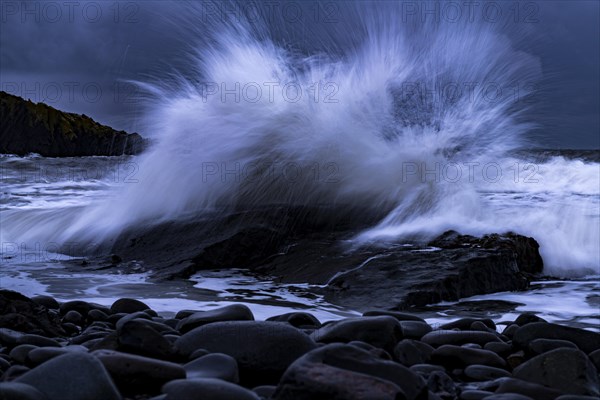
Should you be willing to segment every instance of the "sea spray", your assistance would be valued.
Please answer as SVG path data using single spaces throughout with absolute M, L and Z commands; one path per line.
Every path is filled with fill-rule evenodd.
M 383 215 L 381 222 L 356 237 L 357 243 L 407 238 L 426 238 L 452 228 L 467 234 L 514 230 L 537 238 L 549 268 L 594 268 L 599 262 L 597 216 L 592 216 L 597 191 L 587 212 L 568 204 L 505 210 L 491 192 L 535 191 L 548 185 L 556 167 L 540 172 L 541 182 L 524 183 L 507 175 L 513 161 L 507 153 L 526 144 L 525 133 L 535 124 L 527 119 L 528 99 L 541 72 L 539 61 L 515 45 L 502 29 L 506 26 L 475 18 L 456 21 L 407 18 L 406 11 L 390 2 L 352 6 L 339 15 L 335 23 L 315 21 L 292 25 L 284 18 L 248 18 L 243 14 L 205 13 L 204 4 L 186 10 L 187 33 L 182 34 L 194 49 L 185 71 L 175 71 L 140 84 L 150 95 L 145 125 L 155 144 L 137 160 L 139 183 L 118 188 L 110 199 L 78 208 L 5 215 L 3 232 L 19 239 L 53 238 L 58 241 L 80 240 L 97 243 L 113 239 L 126 228 L 197 216 L 207 211 L 228 211 L 279 204 L 296 205 L 328 205 L 335 209 L 375 210 Z M 597 166 L 582 183 L 585 188 L 598 181 Z

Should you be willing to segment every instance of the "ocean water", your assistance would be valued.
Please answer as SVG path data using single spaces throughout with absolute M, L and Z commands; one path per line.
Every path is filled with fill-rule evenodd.
M 60 300 L 84 299 L 106 305 L 121 297 L 140 298 L 163 315 L 170 315 L 182 309 L 210 309 L 237 302 L 247 304 L 259 319 L 295 310 L 311 312 L 323 321 L 355 315 L 360 313 L 328 303 L 307 284 L 281 284 L 251 274 L 242 268 L 223 271 L 204 271 L 196 274 L 188 280 L 161 282 L 150 281 L 151 272 L 144 269 L 126 273 L 117 267 L 104 270 L 97 270 L 73 262 L 72 252 L 79 244 L 74 240 L 69 246 L 58 242 L 11 240 L 13 232 L 34 230 L 39 222 L 52 216 L 78 215 L 82 209 L 119 195 L 127 185 L 136 185 L 136 167 L 139 157 L 46 158 L 38 156 L 18 157 L 5 155 L 0 157 L 2 191 L 0 201 L 2 247 L 0 275 L 0 287 L 15 290 L 29 296 L 48 294 Z M 591 190 L 600 178 L 600 165 L 596 161 L 560 156 L 539 157 L 539 152 L 514 159 L 523 164 L 535 163 L 540 181 L 537 185 L 515 185 L 507 191 L 507 183 L 501 184 L 494 190 L 486 185 L 477 193 L 488 212 L 500 220 L 506 218 L 503 228 L 534 235 L 540 243 L 545 263 L 554 253 L 560 256 L 545 273 L 552 277 L 532 283 L 530 290 L 523 292 L 506 292 L 461 299 L 461 303 L 441 303 L 417 312 L 434 325 L 465 316 L 487 316 L 498 322 L 512 320 L 519 312 L 532 311 L 551 321 L 598 330 L 600 320 L 597 311 L 600 304 L 600 274 L 594 257 L 598 252 L 598 242 L 590 242 L 578 229 L 591 231 L 598 228 L 600 193 Z M 549 210 L 559 210 L 556 217 L 567 217 L 566 210 L 570 210 L 570 219 L 544 235 L 536 235 L 535 225 L 523 232 L 524 222 L 540 215 L 554 217 Z M 572 250 L 563 255 L 550 248 L 562 236 L 582 237 L 581 242 L 572 241 Z M 555 175 L 561 177 L 561 182 L 554 187 L 543 178 Z M 380 227 L 374 227 L 361 235 L 381 234 Z M 564 260 L 573 262 L 559 267 Z M 559 238 L 552 238 L 553 231 Z
M 354 312 L 326 304 L 307 287 L 279 286 L 244 274 L 199 275 L 187 283 L 165 287 L 147 282 L 147 272 L 125 276 L 109 271 L 73 270 L 60 255 L 77 253 L 70 248 L 89 249 L 112 239 L 126 229 L 185 218 L 216 210 L 229 211 L 271 205 L 328 205 L 333 210 L 377 213 L 382 219 L 353 237 L 356 245 L 424 240 L 452 228 L 467 235 L 511 231 L 534 237 L 539 242 L 546 274 L 559 280 L 537 283 L 534 290 L 524 294 L 496 294 L 492 298 L 519 299 L 517 310 L 534 309 L 551 319 L 594 326 L 600 261 L 600 165 L 597 158 L 581 157 L 574 153 L 528 153 L 522 148 L 532 148 L 536 83 L 545 76 L 541 61 L 528 52 L 532 40 L 523 24 L 465 19 L 459 21 L 405 20 L 400 2 L 357 2 L 340 9 L 335 22 L 319 19 L 294 25 L 284 18 L 266 18 L 237 13 L 204 14 L 207 2 L 185 3 L 186 10 L 173 20 L 187 48 L 186 61 L 137 83 L 144 94 L 140 130 L 153 144 L 139 157 L 55 159 L 3 156 L 1 214 L 2 264 L 0 279 L 1 286 L 19 288 L 28 294 L 47 292 L 63 299 L 82 296 L 104 302 L 126 294 L 146 299 L 160 311 L 234 301 L 250 302 L 260 315 L 298 307 L 313 310 L 326 319 Z M 452 318 L 454 311 L 434 310 L 429 318 Z

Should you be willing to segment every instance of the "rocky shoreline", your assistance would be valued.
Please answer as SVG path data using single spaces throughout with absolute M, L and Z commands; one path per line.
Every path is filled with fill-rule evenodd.
M 58 302 L 50 296 L 26 297 L 10 290 L 0 290 L 0 399 L 31 400 L 152 399 L 257 400 L 394 399 L 558 399 L 562 400 L 589 399 L 599 397 L 600 333 L 549 323 L 532 314 L 522 314 L 499 333 L 493 320 L 465 318 L 439 326 L 432 326 L 411 313 L 371 310 L 361 316 L 328 322 L 319 321 L 309 313 L 297 312 L 276 316 L 264 321 L 255 321 L 251 310 L 241 303 L 212 310 L 181 310 L 172 318 L 163 317 L 139 300 L 125 298 L 117 300 L 109 307 L 83 301 Z

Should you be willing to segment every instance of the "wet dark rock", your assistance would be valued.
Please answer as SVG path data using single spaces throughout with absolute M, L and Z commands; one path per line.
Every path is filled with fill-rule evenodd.
M 473 380 L 480 381 L 487 381 L 510 376 L 512 375 L 509 372 L 503 369 L 488 366 L 484 365 L 480 365 L 474 364 L 466 367 L 464 371 L 464 375 Z
M 565 340 L 551 339 L 545 339 L 544 338 L 532 340 L 529 344 L 529 350 L 533 355 L 537 355 L 559 348 L 568 348 L 579 349 L 574 343 Z
M 19 337 L 24 335 L 24 333 L 7 328 L 0 328 L 0 344 L 7 346 L 13 346 L 17 344 L 17 340 Z
M 208 311 L 197 312 L 181 320 L 176 329 L 183 333 L 189 332 L 193 329 L 212 322 L 233 321 L 253 321 L 254 317 L 250 309 L 246 306 L 242 304 L 235 304 Z
M 502 334 L 507 337 L 512 339 L 517 330 L 520 328 L 519 325 L 515 324 L 510 324 L 503 330 Z
M 64 322 L 71 323 L 77 325 L 81 325 L 83 322 L 83 318 L 81 314 L 74 310 L 70 310 L 72 311 L 69 311 L 64 315 L 63 320 Z
M 303 400 L 332 399 L 336 398 L 353 400 L 364 399 L 427 399 L 427 388 L 424 380 L 407 368 L 391 361 L 381 360 L 369 352 L 354 346 L 342 344 L 330 344 L 314 350 L 295 361 L 288 369 L 282 378 L 273 397 L 274 400 L 284 400 L 288 399 Z
M 414 321 L 400 321 L 400 324 L 404 338 L 415 339 L 421 339 L 423 336 L 432 331 L 432 327 L 428 324 L 424 322 Z
M 101 362 L 120 389 L 128 393 L 133 393 L 137 392 L 146 393 L 151 393 L 158 392 L 163 385 L 170 381 L 178 379 L 184 379 L 186 375 L 184 368 L 178 364 L 136 355 L 113 351 L 103 350 L 99 350 L 91 353 Z
M 513 378 L 501 378 L 499 381 L 499 385 L 495 392 L 499 394 L 514 394 L 514 393 L 529 397 L 536 400 L 554 400 L 563 393 L 561 391 L 541 385 Z
M 434 393 L 441 397 L 447 397 L 454 398 L 457 392 L 455 383 L 453 381 L 445 372 L 441 371 L 433 371 L 428 377 L 427 382 L 427 386 L 429 389 L 429 391 Z
M 372 310 L 363 313 L 363 316 L 391 316 L 401 321 L 413 321 L 424 322 L 426 321 L 422 318 L 412 314 L 397 311 L 381 310 Z
M 137 134 L 128 134 L 123 131 L 117 131 L 96 122 L 88 116 L 60 111 L 43 103 L 35 103 L 7 93 L 0 90 L 0 113 L 4 116 L 0 122 L 0 153 L 23 155 L 31 153 L 37 153 L 49 157 L 92 156 L 96 155 L 105 156 L 140 153 L 144 146 L 144 140 Z
M 16 362 L 20 364 L 25 365 L 28 360 L 28 354 L 33 350 L 38 348 L 37 346 L 30 344 L 23 344 L 15 346 L 10 352 L 9 356 Z
M 377 316 L 379 317 L 357 318 L 347 318 L 339 321 L 335 321 L 327 324 L 312 333 L 311 336 L 316 342 L 327 343 L 340 342 L 345 343 L 356 340 L 365 342 L 377 347 L 381 348 L 391 353 L 399 340 L 402 339 L 402 329 L 398 320 L 389 316 Z
M 570 348 L 559 348 L 537 356 L 527 361 L 515 369 L 513 373 L 516 378 L 550 387 L 566 393 L 598 396 L 600 394 L 598 372 L 585 353 L 579 350 Z
M 109 317 L 107 314 L 99 310 L 95 309 L 88 311 L 88 319 L 92 321 L 107 321 Z
M 547 321 L 538 316 L 533 313 L 525 312 L 527 313 L 524 313 L 520 314 L 514 322 L 516 324 L 520 326 L 523 326 L 530 323 L 537 322 L 547 322 Z
M 426 377 L 430 375 L 432 372 L 437 371 L 445 371 L 444 367 L 438 365 L 428 364 L 416 364 L 408 368 L 412 371 L 418 374 Z
M 581 329 L 543 322 L 533 322 L 519 328 L 515 333 L 513 339 L 513 344 L 522 349 L 528 349 L 530 342 L 539 338 L 565 340 L 574 343 L 580 349 L 586 353 L 590 353 L 596 350 L 600 349 L 600 334 L 593 332 Z
M 93 308 L 91 304 L 87 302 L 78 300 L 69 301 L 61 304 L 60 311 L 62 315 L 66 315 L 70 310 L 76 311 L 82 315 L 87 315 L 92 308 Z
M 434 349 L 430 346 L 422 342 L 416 341 L 417 340 L 404 339 L 397 344 L 393 351 L 394 357 L 401 364 L 408 367 L 418 364 L 424 364 L 428 362 Z
M 22 365 L 13 365 L 5 371 L 2 376 L 2 381 L 12 381 L 18 377 L 31 370 L 27 367 Z
M 452 345 L 443 345 L 432 352 L 431 359 L 433 363 L 445 366 L 447 368 L 462 368 L 469 365 L 479 364 L 496 367 L 504 367 L 507 363 L 495 353 L 486 350 L 466 348 Z
M 316 347 L 314 341 L 308 336 L 292 326 L 275 322 L 251 321 L 229 321 L 225 322 L 215 322 L 196 328 L 185 334 L 174 344 L 181 354 L 188 355 L 198 348 L 206 349 L 211 352 L 224 353 L 236 359 L 240 372 L 241 382 L 249 386 L 253 386 L 276 383 L 281 375 L 294 360 Z
M 486 350 L 492 351 L 502 357 L 508 356 L 511 353 L 512 349 L 512 345 L 507 343 L 501 342 L 489 342 L 485 344 L 483 348 Z
M 41 305 L 47 308 L 47 309 L 51 309 L 58 310 L 60 306 L 57 300 L 52 297 L 53 296 L 41 295 L 37 295 L 39 296 L 35 296 L 31 297 L 31 300 L 35 302 L 36 304 Z
M 291 312 L 293 313 L 288 313 L 271 317 L 266 320 L 268 321 L 287 322 L 296 327 L 301 328 L 318 328 L 322 326 L 319 320 L 311 314 L 303 312 Z
M 115 328 L 119 331 L 121 330 L 124 325 L 128 322 L 133 320 L 137 320 L 141 319 L 150 320 L 151 316 L 145 312 L 141 311 L 139 312 L 135 312 L 130 314 L 126 314 L 122 317 L 118 319 L 115 324 Z
M 486 398 L 486 399 L 491 400 L 535 400 L 534 398 L 527 396 L 519 394 L 511 393 L 506 393 L 502 394 L 495 394 Z
M 590 353 L 588 356 L 590 360 L 594 365 L 599 372 L 600 370 L 600 349 Z
M 144 303 L 138 300 L 129 298 L 122 298 L 117 300 L 111 305 L 110 309 L 112 313 L 123 313 L 130 314 L 136 312 L 140 312 L 151 308 Z
M 4 382 L 0 384 L 0 399 L 5 400 L 46 400 L 46 396 L 38 390 L 31 386 L 23 383 L 11 382 Z
M 173 346 L 166 338 L 154 329 L 138 320 L 131 320 L 124 324 L 118 332 L 118 338 L 119 350 L 142 355 L 163 359 L 171 358 L 174 354 Z
M 488 397 L 494 394 L 495 393 L 487 391 L 479 390 L 465 390 L 461 392 L 459 399 L 462 400 L 480 400 Z
M 7 328 L 21 332 L 46 335 L 45 336 L 63 336 L 65 333 L 60 324 L 60 320 L 45 307 L 36 303 L 27 297 L 13 291 L 0 289 L 0 328 Z
M 525 360 L 525 352 L 522 350 L 512 353 L 506 357 L 507 364 L 508 364 L 510 368 L 514 370 L 517 367 L 522 364 Z
M 29 363 L 33 365 L 38 365 L 55 357 L 65 354 L 73 352 L 86 352 L 89 350 L 83 346 L 77 345 L 69 345 L 71 346 L 59 347 L 45 347 L 32 349 L 28 354 Z
M 108 374 L 98 359 L 86 353 L 73 353 L 60 356 L 46 362 L 27 372 L 15 380 L 15 382 L 29 384 L 44 394 L 48 400 L 94 400 L 98 399 L 109 400 L 121 400 L 120 396 Z
M 60 344 L 55 340 L 42 336 L 34 334 L 26 334 L 18 337 L 16 343 L 19 344 L 29 344 L 41 347 L 60 347 Z
M 451 330 L 455 329 L 464 330 L 471 330 L 473 323 L 478 322 L 483 323 L 485 326 L 494 330 L 496 329 L 496 325 L 492 320 L 488 318 L 484 319 L 470 318 L 463 318 L 444 324 L 439 327 L 439 329 L 444 330 Z
M 176 380 L 168 383 L 164 386 L 163 391 L 166 395 L 165 400 L 195 400 L 199 398 L 199 392 L 203 400 L 260 400 L 260 397 L 254 392 L 232 383 L 217 379 L 206 378 L 202 379 L 196 379 Z
M 434 347 L 436 347 L 447 344 L 460 345 L 470 343 L 478 344 L 482 346 L 490 342 L 502 342 L 500 338 L 496 334 L 489 332 L 471 331 L 436 330 L 425 335 L 421 340 L 426 343 Z
M 206 378 L 212 378 L 219 379 L 235 383 L 239 383 L 239 374 L 236 360 L 232 357 L 225 354 L 217 353 L 211 353 L 193 360 L 184 365 L 185 370 L 187 375 L 187 379 Z
M 265 399 L 271 399 L 276 390 L 276 386 L 268 385 L 262 385 L 264 386 L 259 386 L 252 389 L 253 392 L 257 394 L 260 398 Z

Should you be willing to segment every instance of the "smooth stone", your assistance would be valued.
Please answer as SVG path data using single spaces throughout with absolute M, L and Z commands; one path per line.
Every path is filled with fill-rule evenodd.
M 69 345 L 71 346 L 59 347 L 49 347 L 37 348 L 30 351 L 28 355 L 28 359 L 32 365 L 38 365 L 60 355 L 73 352 L 88 352 L 88 349 L 86 347 L 78 345 Z
M 210 354 L 210 352 L 204 349 L 199 348 L 191 353 L 188 358 L 189 360 L 193 360 L 208 354 Z
M 102 312 L 101 310 L 93 309 L 88 312 L 88 318 L 93 321 L 107 321 L 109 317 L 106 313 Z
M 288 313 L 274 316 L 266 319 L 268 320 L 265 321 L 285 322 L 289 323 L 293 326 L 300 328 L 318 328 L 322 325 L 319 320 L 310 313 L 302 312 L 291 312 L 293 313 Z
M 196 400 L 200 398 L 203 400 L 260 400 L 260 397 L 255 393 L 249 390 L 235 384 L 217 379 L 195 379 L 177 380 L 169 382 L 163 387 L 163 391 L 166 395 L 166 400 Z
M 409 369 L 395 362 L 380 359 L 367 351 L 352 345 L 335 343 L 323 346 L 306 354 L 294 362 L 287 370 L 281 380 L 273 397 L 274 400 L 292 399 L 296 400 L 331 399 L 392 399 L 405 398 L 409 400 L 426 397 L 427 391 L 426 383 L 420 376 Z
M 63 322 L 71 323 L 76 325 L 80 325 L 84 322 L 82 315 L 78 312 L 74 310 L 69 310 L 63 317 Z
M 439 364 L 449 368 L 459 368 L 474 364 L 479 364 L 497 367 L 503 367 L 507 364 L 503 359 L 493 352 L 481 349 L 473 349 L 450 345 L 443 345 L 433 351 L 431 358 L 432 363 Z
M 270 385 L 262 385 L 264 386 L 259 386 L 252 389 L 252 391 L 258 395 L 261 399 L 271 399 L 276 390 L 276 386 Z
M 600 349 L 588 354 L 588 356 L 590 360 L 595 366 L 598 371 L 600 371 Z
M 29 344 L 34 345 L 40 347 L 60 347 L 60 345 L 57 341 L 43 336 L 32 334 L 25 334 L 27 335 L 20 336 L 17 340 L 17 344 Z
M 110 377 L 98 359 L 86 353 L 72 353 L 59 356 L 46 362 L 27 372 L 14 381 L 27 384 L 36 388 L 50 400 L 120 400 L 121 398 Z
M 52 309 L 57 310 L 61 307 L 57 300 L 50 296 L 44 295 L 36 295 L 38 296 L 31 297 L 31 300 L 37 304 L 41 305 L 47 308 L 48 309 Z
M 117 331 L 120 331 L 125 324 L 130 321 L 138 319 L 150 320 L 152 317 L 146 313 L 142 311 L 138 311 L 130 314 L 127 314 L 119 318 L 114 324 Z
M 575 395 L 574 395 L 563 395 L 558 397 L 554 400 L 598 400 L 598 397 L 596 396 Z
M 31 369 L 27 367 L 22 365 L 13 365 L 7 369 L 3 374 L 2 377 L 2 381 L 11 381 L 22 375 L 27 372 Z
M 507 337 L 512 339 L 517 330 L 520 328 L 519 325 L 515 324 L 510 324 L 512 325 L 508 325 L 503 331 L 502 334 L 506 336 Z
M 533 322 L 519 328 L 515 333 L 513 339 L 513 344 L 522 349 L 528 349 L 529 343 L 536 339 L 553 339 L 566 340 L 572 342 L 580 349 L 587 354 L 600 349 L 600 334 L 586 330 L 559 325 L 550 323 L 540 322 Z
M 235 383 L 239 383 L 239 374 L 237 362 L 234 358 L 228 355 L 219 353 L 211 353 L 189 362 L 183 366 L 187 375 L 187 379 L 204 378 L 212 378 L 219 379 Z
M 290 325 L 276 322 L 256 321 L 229 321 L 227 322 L 215 322 L 198 327 L 183 335 L 176 341 L 175 346 L 181 355 L 188 356 L 197 349 L 201 348 L 211 352 L 224 353 L 236 359 L 240 372 L 240 380 L 251 386 L 276 383 L 289 365 L 299 357 L 316 347 L 316 343 L 307 335 Z
M 10 366 L 11 365 L 9 361 L 7 359 L 0 357 L 0 373 L 7 370 Z
M 438 330 L 436 331 L 432 331 L 421 338 L 422 341 L 434 347 L 445 345 L 460 345 L 470 343 L 478 344 L 482 346 L 490 342 L 502 342 L 500 338 L 495 334 L 490 332 L 472 331 L 466 331 Z
M 383 349 L 391 353 L 398 341 L 402 339 L 402 329 L 399 321 L 395 318 L 388 316 L 375 316 L 366 318 L 359 317 L 357 318 L 349 318 L 329 323 L 314 331 L 311 336 L 316 342 L 325 343 L 347 343 L 353 341 L 362 341 Z
M 11 382 L 2 382 L 0 385 L 0 399 L 5 400 L 46 400 L 46 396 L 39 391 L 35 388 L 29 385 L 23 383 Z
M 460 346 L 462 347 L 476 349 L 482 349 L 482 346 L 478 344 L 472 343 L 467 343 Z
M 451 378 L 443 371 L 433 371 L 428 377 L 427 384 L 429 391 L 439 395 L 441 397 L 445 397 L 456 398 L 456 388 L 455 384 Z
M 134 390 L 144 390 L 157 391 L 164 384 L 170 381 L 178 379 L 184 379 L 186 376 L 186 371 L 181 365 L 169 362 L 136 355 L 107 350 L 98 350 L 91 353 L 94 356 L 101 362 L 119 387 L 127 391 Z
M 161 322 L 155 321 L 156 320 L 141 319 L 137 319 L 135 320 L 150 327 L 163 335 L 168 334 L 170 334 L 180 336 L 180 332 Z
M 495 332 L 496 326 L 492 319 L 487 318 L 483 319 L 471 318 L 462 318 L 445 324 L 444 324 L 439 327 L 440 330 L 450 330 L 454 329 L 465 330 L 471 330 L 473 324 L 478 322 L 483 324 L 488 328 L 493 329 Z
M 403 337 L 409 339 L 415 339 L 420 340 L 423 336 L 432 331 L 432 327 L 428 324 L 424 322 L 416 321 L 400 321 L 400 325 L 402 330 Z
M 508 355 L 510 354 L 512 350 L 512 346 L 510 344 L 502 342 L 490 342 L 486 344 L 482 347 L 486 350 L 487 350 L 491 351 L 503 357 Z
M 523 363 L 513 371 L 514 377 L 520 379 L 531 382 L 550 387 L 569 394 L 575 394 L 600 396 L 598 372 L 585 353 L 577 349 L 565 348 L 560 348 L 539 355 Z
M 22 344 L 15 347 L 10 351 L 9 356 L 16 362 L 23 365 L 27 364 L 28 358 L 28 354 L 33 350 L 39 347 L 31 344 Z
M 477 381 L 486 381 L 493 380 L 499 378 L 506 377 L 510 377 L 511 375 L 509 372 L 503 369 L 488 366 L 473 364 L 475 365 L 470 365 L 465 368 L 464 373 L 467 377 Z
M 390 316 L 395 318 L 399 321 L 413 321 L 424 322 L 426 321 L 422 318 L 412 314 L 400 312 L 393 311 L 379 310 L 368 311 L 362 314 L 366 317 L 379 316 Z
M 254 317 L 250 309 L 246 306 L 242 304 L 235 304 L 208 311 L 197 312 L 181 320 L 177 326 L 177 330 L 183 333 L 189 332 L 191 330 L 213 322 L 236 321 L 254 321 Z
M 66 333 L 71 336 L 77 334 L 81 331 L 81 328 L 78 326 L 72 323 L 65 322 L 61 324 L 61 326 Z
M 463 391 L 462 391 L 459 397 L 460 400 L 480 400 L 488 397 L 489 396 L 494 395 L 494 393 L 492 392 L 481 390 L 465 390 Z
M 110 309 L 112 313 L 124 313 L 129 314 L 150 309 L 150 307 L 144 303 L 138 300 L 130 298 L 122 298 L 117 300 L 111 305 Z
M 547 322 L 547 321 L 530 312 L 526 312 L 518 316 L 514 323 L 519 326 L 523 326 L 530 323 L 539 322 Z
M 525 361 L 525 355 L 524 351 L 520 350 L 507 356 L 506 359 L 507 363 L 511 369 L 515 369 Z
M 536 400 L 532 398 L 531 397 L 519 394 L 511 393 L 506 393 L 502 394 L 495 394 L 485 398 L 488 400 Z
M 397 344 L 393 353 L 396 360 L 403 365 L 409 367 L 418 364 L 424 364 L 429 362 L 433 348 L 425 343 L 409 339 L 404 339 Z
M 565 340 L 549 339 L 545 339 L 535 339 L 529 343 L 529 351 L 535 355 L 538 355 L 559 348 L 568 348 L 579 349 L 574 343 Z
M 414 372 L 419 374 L 420 375 L 429 376 L 432 372 L 439 371 L 445 371 L 445 370 L 442 366 L 430 364 L 414 364 L 416 365 L 412 365 L 409 369 Z
M 138 320 L 132 320 L 127 322 L 123 325 L 118 333 L 119 350 L 162 359 L 168 359 L 174 355 L 173 345 L 161 334 L 149 326 Z
M 481 321 L 476 321 L 472 323 L 470 327 L 470 330 L 487 332 L 491 332 L 495 333 L 497 331 L 496 330 L 489 327 L 484 323 Z
M 24 335 L 24 333 L 7 328 L 0 328 L 0 343 L 3 345 L 11 347 L 17 344 L 17 342 L 18 338 Z
M 71 338 L 71 344 L 80 345 L 91 340 L 96 339 L 102 339 L 111 334 L 111 332 L 99 331 L 98 332 L 86 333 L 82 333 L 81 335 Z
M 553 400 L 564 393 L 555 389 L 554 389 L 537 384 L 513 378 L 501 378 L 500 384 L 495 392 L 498 394 L 518 394 L 529 397 L 536 400 Z
M 66 315 L 69 311 L 73 310 L 77 312 L 82 315 L 87 315 L 93 307 L 90 303 L 83 301 L 77 300 L 69 301 L 61 304 L 59 308 L 62 315 Z

